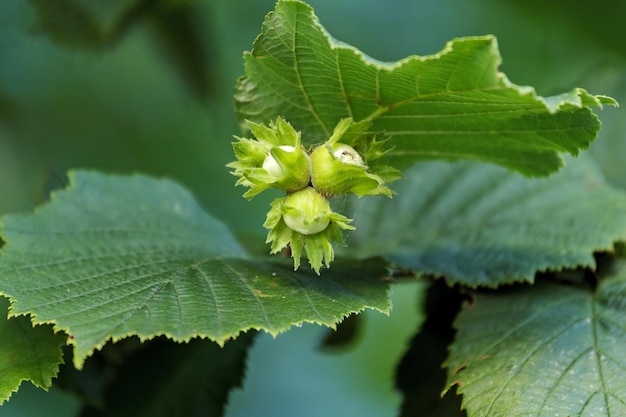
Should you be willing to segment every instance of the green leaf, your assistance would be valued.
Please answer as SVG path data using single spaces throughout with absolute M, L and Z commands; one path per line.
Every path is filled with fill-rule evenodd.
M 394 187 L 398 195 L 394 200 L 380 199 L 358 202 L 355 217 L 356 230 L 350 234 L 348 241 L 350 252 L 359 256 L 382 255 L 402 267 L 414 269 L 418 272 L 445 276 L 447 280 L 471 286 L 494 286 L 515 281 L 533 281 L 535 272 L 581 266 L 595 266 L 593 251 L 612 251 L 614 241 L 626 239 L 626 195 L 606 184 L 590 157 L 570 162 L 568 167 L 552 177 L 541 179 L 529 179 L 496 166 L 480 164 L 475 162 L 449 163 L 435 162 L 419 164 L 405 173 L 407 178 Z
M 311 144 L 325 141 L 341 118 L 351 117 L 356 121 L 373 120 L 373 131 L 384 131 L 397 147 L 389 153 L 389 164 L 397 168 L 407 167 L 418 160 L 439 159 L 451 160 L 466 159 L 489 161 L 532 176 L 548 175 L 564 164 L 560 153 L 577 154 L 580 149 L 586 149 L 596 136 L 600 123 L 588 106 L 616 105 L 612 98 L 591 95 L 581 89 L 547 98 L 539 97 L 532 88 L 515 86 L 498 70 L 501 60 L 495 38 L 491 36 L 457 39 L 448 43 L 441 52 L 430 56 L 412 56 L 394 63 L 382 63 L 365 56 L 354 48 L 333 40 L 319 23 L 311 7 L 299 1 L 280 0 L 273 13 L 268 14 L 251 53 L 245 55 L 245 76 L 239 80 L 235 96 L 239 118 L 264 123 L 281 115 L 302 132 L 304 143 Z
M 54 334 L 52 326 L 48 325 L 37 326 L 33 327 L 27 315 L 8 319 L 0 319 L 0 376 L 0 405 L 10 397 L 12 393 L 16 392 L 22 381 L 28 380 L 36 386 L 47 390 L 51 386 L 52 378 L 56 376 L 59 365 L 62 361 L 61 347 L 65 342 L 67 336 L 62 333 Z M 9 300 L 0 296 L 0 312 L 7 313 L 9 306 Z
M 83 411 L 82 416 L 96 417 L 115 416 L 147 417 L 194 416 L 222 416 L 230 389 L 240 386 L 243 378 L 247 353 L 255 334 L 246 334 L 222 347 L 207 340 L 195 339 L 186 344 L 178 344 L 160 339 L 146 343 L 122 361 L 114 377 L 109 383 L 104 400 L 104 406 L 100 408 L 90 407 Z
M 346 315 L 369 308 L 385 312 L 389 310 L 388 285 L 379 279 L 387 273 L 382 259 L 338 263 L 319 277 L 309 272 L 294 272 L 288 262 L 249 259 L 225 226 L 203 211 L 188 191 L 171 181 L 154 179 L 139 175 L 127 177 L 75 171 L 70 176 L 70 188 L 54 194 L 52 200 L 32 214 L 8 216 L 3 221 L 3 238 L 6 242 L 0 258 L 0 292 L 12 299 L 11 315 L 32 314 L 35 323 L 53 323 L 56 330 L 66 331 L 75 348 L 74 363 L 79 369 L 87 355 L 110 339 L 114 341 L 136 334 L 143 340 L 164 335 L 176 341 L 187 341 L 194 337 L 206 337 L 221 344 L 249 329 L 260 329 L 275 335 L 303 322 L 312 322 L 332 327 Z
M 471 303 L 465 305 L 456 322 L 458 331 L 447 362 L 449 386 L 458 384 L 458 391 L 463 394 L 463 404 L 471 417 L 515 415 L 540 416 L 626 416 L 626 384 L 624 378 L 626 371 L 626 334 L 624 326 L 626 319 L 626 267 L 623 263 L 614 273 L 600 284 L 595 293 L 589 288 L 540 282 L 536 286 L 505 293 L 477 294 Z

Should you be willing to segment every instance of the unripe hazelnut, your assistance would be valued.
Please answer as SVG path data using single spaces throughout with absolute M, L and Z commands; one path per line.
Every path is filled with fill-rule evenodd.
M 303 148 L 286 145 L 280 145 L 272 148 L 263 162 L 262 167 L 275 181 L 274 186 L 288 192 L 298 191 L 307 186 L 310 181 L 310 174 L 311 166 L 309 157 Z
M 330 215 L 332 212 L 330 205 L 327 199 L 311 187 L 307 187 L 299 191 L 291 194 L 287 196 L 282 207 L 284 222 L 289 228 L 304 235 L 311 235 L 321 232 L 327 228 L 330 223 Z
M 352 147 L 346 144 L 337 143 L 332 146 L 333 154 L 337 159 L 346 164 L 360 166 L 365 167 L 364 161 L 359 153 Z
M 263 163 L 262 168 L 266 170 L 269 174 L 279 179 L 285 176 L 285 171 L 280 165 L 276 159 L 270 154 L 268 154 L 265 159 Z M 291 153 L 297 149 L 295 147 L 287 145 L 283 145 L 278 148 L 284 151 Z
M 321 193 L 327 196 L 332 196 L 354 192 L 355 179 L 357 179 L 364 176 L 367 168 L 360 154 L 352 147 L 346 144 L 339 143 L 331 144 L 327 143 L 319 146 L 312 151 L 311 158 L 311 167 L 312 165 L 311 177 L 312 185 Z

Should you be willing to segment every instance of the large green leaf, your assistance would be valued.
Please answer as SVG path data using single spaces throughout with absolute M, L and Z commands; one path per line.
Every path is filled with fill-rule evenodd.
M 313 322 L 332 327 L 346 315 L 368 308 L 384 311 L 389 310 L 388 287 L 380 278 L 385 274 L 385 262 L 379 259 L 338 263 L 318 277 L 310 271 L 294 272 L 289 262 L 249 259 L 224 225 L 205 213 L 186 190 L 168 180 L 158 180 L 143 176 L 121 177 L 88 172 L 77 172 L 70 175 L 71 184 L 68 190 L 54 194 L 51 202 L 32 214 L 9 216 L 4 219 L 2 238 L 7 242 L 0 258 L 0 293 L 12 298 L 11 315 L 32 314 L 36 323 L 53 323 L 56 329 L 66 331 L 75 347 L 74 362 L 79 368 L 87 355 L 110 339 L 117 340 L 133 334 L 145 339 L 163 334 L 177 341 L 185 341 L 197 336 L 210 338 L 221 344 L 247 329 L 262 329 L 274 335 L 302 322 Z
M 53 377 L 57 375 L 59 365 L 62 361 L 61 345 L 65 343 L 67 336 L 61 333 L 55 335 L 50 325 L 32 326 L 28 316 L 15 317 L 5 320 L 9 305 L 9 300 L 0 296 L 0 383 L 0 405 L 9 398 L 18 388 L 22 381 L 26 380 L 30 381 L 36 386 L 46 389 L 50 387 Z
M 245 74 L 239 81 L 235 97 L 240 118 L 266 123 L 280 115 L 302 131 L 304 142 L 310 144 L 326 140 L 341 117 L 351 117 L 357 120 L 374 120 L 373 129 L 391 136 L 396 147 L 389 155 L 391 164 L 399 168 L 426 159 L 469 159 L 493 162 L 529 175 L 546 175 L 558 169 L 563 163 L 560 152 L 576 154 L 595 139 L 600 124 L 588 106 L 615 104 L 614 100 L 601 96 L 593 96 L 581 89 L 548 98 L 539 97 L 532 88 L 515 86 L 497 69 L 501 61 L 495 38 L 491 36 L 457 39 L 448 43 L 442 51 L 432 56 L 412 56 L 395 63 L 381 63 L 365 56 L 356 49 L 332 40 L 319 23 L 310 6 L 299 1 L 281 0 L 267 17 L 251 53 L 245 55 Z
M 465 305 L 456 322 L 458 332 L 447 361 L 449 385 L 458 385 L 458 391 L 463 394 L 463 404 L 471 417 L 514 415 L 556 417 L 593 416 L 597 417 L 626 415 L 626 330 L 626 268 L 623 264 L 611 276 L 603 281 L 594 293 L 590 288 L 542 282 L 520 291 L 476 295 L 472 302 Z
M 536 271 L 557 270 L 565 267 L 594 266 L 593 251 L 611 250 L 615 241 L 626 238 L 626 195 L 606 184 L 589 157 L 570 162 L 568 167 L 552 177 L 541 179 L 529 179 L 499 167 L 471 162 L 452 163 L 434 162 L 419 164 L 405 173 L 407 177 L 394 187 L 398 194 L 394 199 L 372 199 L 357 203 L 355 218 L 356 231 L 352 232 L 348 240 L 352 253 L 364 256 L 373 254 L 384 255 L 400 266 L 413 269 L 419 272 L 445 276 L 451 282 L 458 282 L 471 286 L 491 286 L 514 281 L 533 281 Z

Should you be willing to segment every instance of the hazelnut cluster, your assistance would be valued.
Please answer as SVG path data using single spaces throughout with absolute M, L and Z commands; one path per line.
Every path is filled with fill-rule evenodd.
M 355 229 L 349 224 L 352 220 L 331 210 L 329 198 L 352 193 L 359 197 L 373 195 L 384 195 L 391 197 L 394 193 L 385 185 L 402 177 L 398 171 L 391 167 L 379 164 L 377 160 L 391 149 L 387 144 L 388 140 L 379 140 L 368 130 L 372 123 L 367 121 L 355 122 L 351 119 L 342 119 L 326 142 L 308 149 L 302 145 L 300 132 L 296 131 L 288 122 L 280 118 L 268 125 L 246 122 L 254 138 L 238 138 L 233 144 L 236 160 L 227 165 L 238 178 L 237 184 L 250 188 L 243 196 L 249 200 L 266 189 L 275 188 L 285 191 L 287 195 L 273 201 L 263 227 L 269 230 L 266 243 L 271 243 L 271 254 L 290 246 L 295 270 L 299 267 L 303 250 L 311 266 L 318 274 L 323 264 L 329 266 L 334 257 L 333 243 L 343 244 L 342 230 Z

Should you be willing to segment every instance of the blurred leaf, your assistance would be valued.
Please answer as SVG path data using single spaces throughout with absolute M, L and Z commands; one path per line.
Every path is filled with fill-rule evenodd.
M 294 272 L 288 262 L 250 259 L 224 225 L 205 213 L 186 190 L 169 180 L 160 180 L 138 175 L 126 177 L 76 171 L 70 177 L 70 188 L 53 194 L 52 202 L 40 208 L 33 214 L 7 216 L 3 222 L 3 238 L 6 242 L 0 262 L 0 292 L 12 299 L 11 315 L 33 313 L 35 323 L 54 323 L 55 329 L 66 331 L 75 347 L 74 364 L 80 369 L 86 357 L 110 339 L 114 341 L 133 335 L 139 336 L 142 340 L 164 335 L 176 341 L 187 341 L 194 337 L 206 337 L 221 344 L 249 329 L 261 329 L 275 335 L 303 322 L 312 322 L 332 327 L 346 315 L 369 308 L 385 312 L 389 310 L 388 285 L 380 279 L 387 273 L 383 259 L 339 262 L 319 277 L 310 272 Z
M 55 379 L 54 387 L 73 393 L 81 402 L 82 408 L 95 406 L 102 407 L 104 404 L 104 390 L 107 385 L 113 378 L 115 374 L 115 369 L 114 365 L 118 365 L 122 361 L 117 358 L 124 356 L 117 353 L 121 351 L 125 354 L 129 345 L 135 347 L 141 343 L 137 338 L 130 337 L 115 343 L 110 343 L 104 346 L 101 351 L 96 351 L 93 355 L 86 359 L 80 371 L 73 366 L 73 353 L 71 345 L 67 345 L 64 350 L 64 363 L 60 366 L 60 370 L 56 380 Z M 109 354 L 110 351 L 115 351 L 114 355 Z
M 442 365 L 447 356 L 449 344 L 453 341 L 455 332 L 452 326 L 454 319 L 460 308 L 464 297 L 458 290 L 449 287 L 440 281 L 432 284 L 424 295 L 426 299 L 425 306 L 426 320 L 422 323 L 419 331 L 412 340 L 408 349 L 398 366 L 396 377 L 397 388 L 403 393 L 404 397 L 400 417 L 461 417 L 467 415 L 461 409 L 461 399 L 451 391 L 442 397 L 441 392 L 445 385 L 446 375 Z
M 66 46 L 87 48 L 97 50 L 116 44 L 129 29 L 133 25 L 141 20 L 147 20 L 156 40 L 156 45 L 165 57 L 167 62 L 172 64 L 189 87 L 189 91 L 197 98 L 204 99 L 211 93 L 211 67 L 207 61 L 208 57 L 214 55 L 207 51 L 205 39 L 207 34 L 199 30 L 203 26 L 195 17 L 204 15 L 196 3 L 165 0 L 117 0 L 113 1 L 61 0 L 54 2 L 43 0 L 29 0 L 38 12 L 40 29 L 56 42 Z
M 215 52 L 208 49 L 206 32 L 201 31 L 201 22 L 196 17 L 202 10 L 198 9 L 197 4 L 190 2 L 184 2 L 161 0 L 152 9 L 149 16 L 153 35 L 157 40 L 156 44 L 170 63 L 177 69 L 182 79 L 186 84 L 190 93 L 198 99 L 205 99 L 211 94 L 214 87 L 211 83 L 216 80 L 212 63 L 208 59 L 215 56 Z
M 594 293 L 589 287 L 567 286 L 541 282 L 532 287 L 517 288 L 507 293 L 477 294 L 471 303 L 464 306 L 455 325 L 458 331 L 447 362 L 449 386 L 456 385 L 463 396 L 463 405 L 471 416 L 531 415 L 536 416 L 611 416 L 626 415 L 626 352 L 623 347 L 626 343 L 626 334 L 623 324 L 626 320 L 626 266 L 623 262 L 602 281 Z
M 52 378 L 56 376 L 59 365 L 62 361 L 61 347 L 65 342 L 67 336 L 62 333 L 54 333 L 51 325 L 43 325 L 32 327 L 29 316 L 22 316 L 5 319 L 9 304 L 9 300 L 4 297 L 0 296 L 0 311 L 3 315 L 0 319 L 0 373 L 0 404 L 4 403 L 18 388 L 22 382 L 26 380 L 31 382 L 36 386 L 46 390 L 51 386 Z
M 623 160 L 626 153 L 626 126 L 623 107 L 606 112 L 603 116 L 603 127 L 599 140 L 595 142 L 590 150 L 592 155 L 596 158 L 608 182 L 626 190 L 626 165 Z M 600 62 L 594 66 L 594 74 L 589 76 L 593 80 L 593 84 L 602 85 L 603 91 L 610 91 L 622 100 L 626 100 L 626 59 L 619 63 L 613 62 L 601 64 Z
M 376 62 L 355 49 L 332 40 L 320 25 L 309 6 L 298 1 L 281 0 L 266 18 L 261 35 L 255 41 L 252 53 L 244 55 L 246 76 L 239 80 L 235 97 L 240 118 L 264 123 L 281 115 L 303 132 L 303 141 L 309 144 L 325 140 L 341 118 L 351 117 L 357 120 L 374 120 L 373 129 L 391 136 L 396 147 L 389 153 L 390 165 L 400 168 L 425 159 L 471 159 L 493 162 L 528 175 L 546 175 L 557 170 L 563 163 L 560 152 L 576 154 L 595 139 L 600 123 L 588 106 L 615 105 L 615 100 L 602 96 L 593 96 L 581 89 L 548 98 L 538 97 L 533 89 L 512 84 L 497 69 L 501 61 L 495 38 L 489 36 L 459 39 L 449 42 L 440 53 L 424 57 L 412 56 L 392 64 Z
M 8 125 L 13 124 L 15 119 L 18 117 L 19 111 L 18 106 L 14 98 L 7 93 L 2 85 L 0 85 L 0 127 L 4 124 Z
M 350 253 L 360 256 L 383 255 L 403 268 L 412 268 L 418 272 L 445 276 L 446 280 L 470 286 L 494 286 L 515 281 L 533 281 L 536 272 L 581 266 L 595 266 L 593 251 L 611 251 L 616 241 L 626 239 L 626 194 L 607 185 L 589 157 L 570 162 L 566 169 L 547 179 L 528 179 L 498 167 L 471 162 L 455 163 L 422 163 L 406 172 L 407 178 L 394 187 L 399 195 L 393 199 L 373 199 L 357 203 L 356 228 L 349 237 Z
M 510 3 L 533 16 L 547 16 L 554 20 L 560 20 L 567 23 L 575 32 L 582 33 L 587 37 L 594 40 L 601 48 L 611 48 L 626 58 L 626 44 L 622 41 L 626 36 L 626 32 L 623 22 L 623 18 L 626 14 L 626 3 L 620 0 L 607 0 L 601 3 L 592 3 L 582 0 L 557 0 L 549 2 L 543 2 L 539 0 L 516 0 Z
M 126 31 L 154 0 L 58 0 L 54 1 L 40 0 L 28 0 L 37 9 L 39 28 L 55 41 L 68 46 L 99 49 L 117 42 Z
M 87 417 L 139 416 L 168 417 L 176 415 L 193 416 L 221 416 L 230 390 L 240 385 L 243 379 L 247 352 L 254 338 L 254 334 L 250 333 L 228 342 L 222 347 L 207 340 L 193 339 L 189 343 L 179 344 L 160 339 L 149 342 L 139 348 L 120 363 L 114 378 L 110 380 L 107 388 L 103 408 L 87 407 L 81 415 Z
M 357 338 L 362 325 L 363 317 L 359 314 L 353 314 L 348 316 L 343 320 L 337 324 L 336 329 L 330 329 L 324 338 L 321 343 L 320 348 L 326 351 L 336 351 L 353 345 Z

